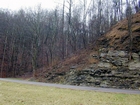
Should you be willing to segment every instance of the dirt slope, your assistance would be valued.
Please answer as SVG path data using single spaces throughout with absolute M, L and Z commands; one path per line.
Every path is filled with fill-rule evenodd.
M 116 50 L 127 50 L 127 51 L 129 50 L 129 46 L 130 38 L 128 35 L 128 24 L 127 26 L 128 22 L 127 19 L 123 19 L 125 20 L 121 21 L 111 28 L 111 30 L 105 35 L 99 39 L 99 43 L 97 43 L 101 46 L 100 47 L 108 48 L 112 48 Z M 132 28 L 133 44 L 133 52 L 140 52 L 140 13 L 138 13 L 132 16 Z

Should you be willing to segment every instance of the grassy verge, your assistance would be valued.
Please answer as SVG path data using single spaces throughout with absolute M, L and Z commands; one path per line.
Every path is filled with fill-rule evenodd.
M 91 91 L 81 91 L 66 89 L 62 89 L 50 87 L 37 86 L 33 85 L 29 85 L 14 83 L 0 81 L 0 105 L 140 105 L 140 95 L 121 94 L 108 93 L 104 93 Z

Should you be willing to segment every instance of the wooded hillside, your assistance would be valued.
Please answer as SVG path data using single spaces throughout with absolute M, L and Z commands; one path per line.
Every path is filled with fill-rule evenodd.
M 46 68 L 52 67 L 57 64 L 61 61 L 65 61 L 68 57 L 70 58 L 74 54 L 82 50 L 86 49 L 85 52 L 89 47 L 89 45 L 96 46 L 96 40 L 104 34 L 108 32 L 114 24 L 126 17 L 125 7 L 129 7 L 131 4 L 132 14 L 135 14 L 135 10 L 134 7 L 137 6 L 137 0 L 129 1 L 127 0 L 124 2 L 121 0 L 116 1 L 112 0 L 108 0 L 104 1 L 100 0 L 96 1 L 92 1 L 88 7 L 85 0 L 78 5 L 74 5 L 72 0 L 65 1 L 64 0 L 61 7 L 50 11 L 48 10 L 44 10 L 39 6 L 34 10 L 29 9 L 27 10 L 20 10 L 16 12 L 13 12 L 9 10 L 0 10 L 0 77 L 14 77 L 23 75 L 26 73 L 32 74 L 33 78 L 37 76 L 38 71 L 42 72 L 43 71 L 48 69 Z M 124 28 L 120 28 L 119 30 L 123 30 L 127 31 L 127 27 L 125 25 Z M 69 6 L 65 8 L 65 4 Z M 136 24 L 140 24 L 138 22 L 136 20 Z M 133 30 L 133 25 L 132 28 Z

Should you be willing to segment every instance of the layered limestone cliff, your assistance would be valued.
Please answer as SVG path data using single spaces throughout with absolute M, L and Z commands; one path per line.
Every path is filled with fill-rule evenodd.
M 128 52 L 124 51 L 112 50 L 114 51 L 109 51 L 105 49 L 101 49 L 99 55 L 93 55 L 93 58 L 99 59 L 99 62 L 91 65 L 88 67 L 84 69 L 79 71 L 75 68 L 71 68 L 70 72 L 67 73 L 66 79 L 65 83 L 73 85 L 83 85 L 90 86 L 107 87 L 116 88 L 139 89 L 140 87 L 140 54 L 136 53 L 132 53 L 132 56 L 133 60 L 131 61 L 128 60 L 129 56 Z

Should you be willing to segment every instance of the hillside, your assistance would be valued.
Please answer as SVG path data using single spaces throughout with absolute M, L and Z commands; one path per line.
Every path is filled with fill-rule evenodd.
M 140 85 L 140 13 L 138 13 L 132 16 L 132 28 L 133 42 L 132 55 L 132 59 L 133 60 L 129 61 L 129 44 L 130 40 L 128 34 L 127 19 L 125 19 L 119 22 L 111 28 L 109 32 L 99 38 L 96 43 L 95 43 L 85 50 L 79 51 L 75 54 L 66 59 L 62 62 L 59 62 L 58 64 L 51 67 L 46 70 L 46 69 L 41 71 L 43 72 L 38 72 L 38 76 L 37 77 L 38 81 L 49 82 L 55 82 L 67 84 L 78 85 L 84 85 L 102 87 L 124 88 L 128 88 L 139 89 Z
M 123 19 L 125 20 L 121 21 L 112 27 L 110 31 L 105 35 L 98 40 L 99 42 L 98 44 L 102 46 L 100 47 L 108 48 L 112 48 L 116 50 L 124 50 L 129 51 L 129 44 L 130 40 L 128 34 L 128 27 L 127 23 L 128 25 L 127 21 L 128 23 L 127 19 Z M 140 52 L 140 13 L 138 13 L 132 16 L 132 28 L 133 44 L 133 49 L 132 47 L 133 52 L 137 52 L 136 53 Z

